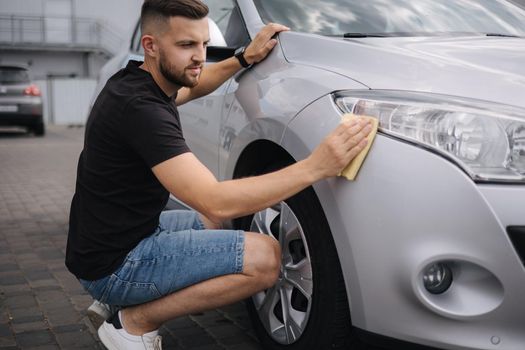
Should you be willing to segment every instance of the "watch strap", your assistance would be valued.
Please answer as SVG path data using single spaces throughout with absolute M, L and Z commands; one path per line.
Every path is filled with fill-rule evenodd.
M 245 48 L 246 47 L 242 47 L 236 50 L 235 56 L 239 61 L 241 65 L 243 68 L 247 68 L 251 66 L 246 60 L 244 56 Z

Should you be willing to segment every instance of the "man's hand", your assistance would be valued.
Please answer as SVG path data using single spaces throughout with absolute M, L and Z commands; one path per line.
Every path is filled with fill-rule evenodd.
M 344 121 L 322 141 L 306 160 L 313 171 L 315 176 L 319 179 L 338 175 L 349 163 L 355 157 L 366 147 L 368 141 L 366 138 L 372 130 L 372 126 L 369 120 L 362 118 L 357 118 L 350 121 Z
M 258 63 L 264 59 L 275 46 L 277 44 L 277 40 L 272 37 L 279 32 L 291 30 L 287 27 L 279 24 L 271 23 L 263 27 L 253 40 L 247 47 L 244 56 L 245 60 L 250 64 Z

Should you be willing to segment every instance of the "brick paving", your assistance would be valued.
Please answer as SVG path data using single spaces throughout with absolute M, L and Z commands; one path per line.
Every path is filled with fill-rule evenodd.
M 97 337 L 96 332 L 86 315 L 86 308 L 93 302 L 74 277 L 65 268 L 64 263 L 69 207 L 74 188 L 77 161 L 82 145 L 84 128 L 49 127 L 46 136 L 42 138 L 11 130 L 0 129 L 0 349 L 46 350 L 59 349 L 104 349 Z M 163 349 L 226 350 L 261 350 L 250 328 L 248 317 L 241 302 L 230 306 L 173 320 L 162 327 Z

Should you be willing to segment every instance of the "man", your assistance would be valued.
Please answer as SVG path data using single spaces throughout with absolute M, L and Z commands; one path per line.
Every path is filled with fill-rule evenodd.
M 246 49 L 243 57 L 233 57 L 216 64 L 203 67 L 209 35 L 207 18 L 208 8 L 199 0 L 145 0 L 141 12 L 142 40 L 145 62 L 131 62 L 109 80 L 97 99 L 87 122 L 84 147 L 79 160 L 76 191 L 72 200 L 66 264 L 92 296 L 101 302 L 125 307 L 103 323 L 98 332 L 102 342 L 110 349 L 161 349 L 157 330 L 167 320 L 239 301 L 273 285 L 278 277 L 280 265 L 280 250 L 276 241 L 265 235 L 243 231 L 219 229 L 222 221 L 256 212 L 288 198 L 319 180 L 338 174 L 366 145 L 371 126 L 365 121 L 343 123 L 326 138 L 309 157 L 279 171 L 261 176 L 221 182 L 191 153 L 183 138 L 176 106 L 211 92 L 242 68 L 241 63 L 255 64 L 264 59 L 277 43 L 273 36 L 288 28 L 271 23 L 262 29 Z M 171 193 L 197 211 L 162 211 Z

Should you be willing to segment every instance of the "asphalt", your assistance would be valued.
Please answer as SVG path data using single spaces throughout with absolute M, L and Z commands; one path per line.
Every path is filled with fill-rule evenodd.
M 77 159 L 82 147 L 84 128 L 49 127 L 45 137 L 36 137 L 20 131 L 0 129 L 0 349 L 46 350 L 63 349 L 104 349 L 96 335 L 96 331 L 86 315 L 86 310 L 92 300 L 73 275 L 68 272 L 64 264 L 69 208 L 74 189 Z M 261 350 L 251 328 L 243 302 L 218 309 L 177 319 L 167 323 L 160 329 L 164 350 L 175 349 L 213 350 L 217 349 L 238 350 Z

